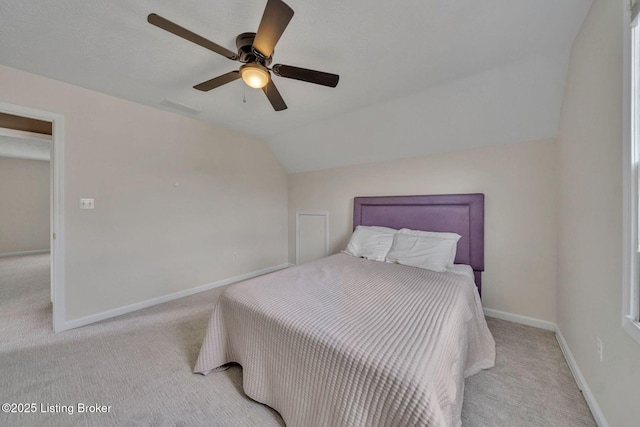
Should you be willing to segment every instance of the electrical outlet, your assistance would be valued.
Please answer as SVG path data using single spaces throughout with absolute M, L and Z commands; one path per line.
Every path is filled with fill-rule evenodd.
M 597 337 L 596 340 L 597 350 L 599 358 L 599 361 L 602 362 L 603 360 L 603 344 L 601 339 L 599 338 L 601 337 Z

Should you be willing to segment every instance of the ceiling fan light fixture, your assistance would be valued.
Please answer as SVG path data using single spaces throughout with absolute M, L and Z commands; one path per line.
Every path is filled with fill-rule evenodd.
M 240 74 L 244 82 L 249 86 L 253 88 L 262 88 L 268 84 L 270 77 L 268 70 L 260 64 L 256 63 L 243 64 L 240 68 Z

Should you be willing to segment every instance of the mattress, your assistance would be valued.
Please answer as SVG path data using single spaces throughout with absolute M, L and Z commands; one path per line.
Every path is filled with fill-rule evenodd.
M 194 371 L 203 374 L 226 368 L 226 363 L 235 362 L 243 366 L 243 389 L 248 396 L 277 410 L 288 426 L 459 426 L 465 378 L 495 364 L 495 344 L 484 318 L 479 296 L 473 280 L 466 275 L 447 272 L 439 273 L 418 268 L 373 261 L 338 254 L 326 258 L 232 285 L 222 293 L 214 309 Z
M 448 266 L 446 269 L 447 272 L 464 275 L 471 279 L 471 280 L 475 280 L 474 277 L 474 272 L 471 266 L 464 264 L 453 264 L 455 265 Z

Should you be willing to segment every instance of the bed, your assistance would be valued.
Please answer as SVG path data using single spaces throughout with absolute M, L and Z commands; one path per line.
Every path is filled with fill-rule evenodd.
M 243 366 L 243 389 L 248 396 L 277 410 L 288 426 L 459 426 L 465 378 L 494 365 L 495 344 L 484 319 L 479 294 L 480 274 L 484 267 L 484 196 L 479 194 L 464 195 L 364 197 L 354 199 L 354 225 L 372 225 L 430 231 L 446 231 L 460 233 L 455 262 L 468 265 L 469 273 L 441 272 L 357 258 L 342 253 L 232 285 L 222 293 L 213 311 L 194 371 L 203 374 L 227 368 L 230 362 Z

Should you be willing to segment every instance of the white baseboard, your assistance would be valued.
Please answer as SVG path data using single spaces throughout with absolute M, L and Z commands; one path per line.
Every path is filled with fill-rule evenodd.
M 585 399 L 598 426 L 601 427 L 609 427 L 609 426 L 598 404 L 578 366 L 559 328 L 556 328 L 556 338 L 563 353 L 575 380 Z
M 19 256 L 28 255 L 41 254 L 50 252 L 50 249 L 40 249 L 42 250 L 37 250 L 23 251 L 7 253 L 0 253 L 0 258 L 3 257 Z
M 601 427 L 609 427 L 609 426 L 598 404 L 578 366 L 557 324 L 550 322 L 538 319 L 492 309 L 484 308 L 484 312 L 486 316 L 514 322 L 555 332 L 556 338 L 567 363 L 578 387 L 582 392 L 585 399 L 598 426 Z
M 484 308 L 484 313 L 486 316 L 509 321 L 525 325 L 539 328 L 555 332 L 557 328 L 555 323 L 525 316 L 515 314 L 492 309 Z
M 222 286 L 245 280 L 289 267 L 292 264 L 287 263 L 244 274 L 214 282 L 193 288 L 154 298 L 129 305 L 76 319 L 65 321 L 60 331 L 72 329 L 132 312 L 174 300 Z

